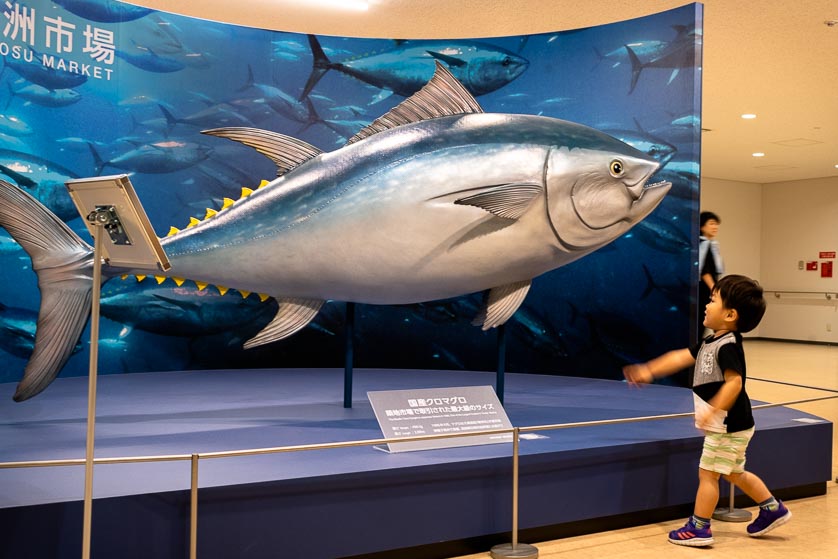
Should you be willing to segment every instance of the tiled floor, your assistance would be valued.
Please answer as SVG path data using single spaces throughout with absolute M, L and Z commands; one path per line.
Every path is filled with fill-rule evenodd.
M 538 557 L 570 559 L 646 559 L 664 557 L 668 559 L 724 556 L 731 559 L 772 559 L 777 558 L 838 559 L 838 485 L 834 482 L 838 474 L 838 432 L 833 428 L 833 479 L 828 483 L 827 495 L 788 502 L 793 514 L 792 522 L 760 538 L 749 538 L 745 532 L 745 523 L 713 522 L 714 546 L 702 549 L 678 546 L 668 543 L 666 536 L 669 530 L 679 527 L 681 521 L 658 523 L 546 542 L 525 542 L 538 548 Z M 758 381 L 764 379 L 838 390 L 838 346 L 832 346 L 745 340 L 749 374 L 748 391 L 753 400 L 776 403 L 825 396 L 830 393 Z M 838 423 L 838 398 L 793 407 Z M 481 559 L 491 555 L 487 552 L 460 557 L 456 559 Z M 753 464 L 754 469 L 758 474 L 758 464 Z

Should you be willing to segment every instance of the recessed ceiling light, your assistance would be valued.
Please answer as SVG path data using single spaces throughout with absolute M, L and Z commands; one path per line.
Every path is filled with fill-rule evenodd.
M 755 119 L 757 115 L 755 114 L 750 113 L 746 113 L 741 115 L 741 118 L 746 119 Z
M 756 152 L 751 155 L 754 157 L 764 157 L 765 155 L 765 153 L 761 152 Z

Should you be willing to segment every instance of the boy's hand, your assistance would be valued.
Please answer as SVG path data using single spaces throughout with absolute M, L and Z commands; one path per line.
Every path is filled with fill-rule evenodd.
M 624 376 L 630 386 L 637 386 L 641 384 L 647 384 L 653 382 L 654 378 L 651 371 L 646 363 L 641 363 L 639 364 L 635 364 L 624 366 L 623 371 Z

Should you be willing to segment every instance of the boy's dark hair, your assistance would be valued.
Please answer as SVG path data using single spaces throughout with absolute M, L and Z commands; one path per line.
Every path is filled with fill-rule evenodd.
M 721 221 L 718 215 L 713 212 L 709 211 L 704 211 L 700 213 L 700 227 L 702 227 L 711 219 L 716 221 L 720 225 Z
M 725 308 L 736 310 L 738 315 L 736 330 L 742 333 L 749 332 L 758 326 L 766 310 L 766 305 L 763 295 L 763 289 L 757 281 L 741 275 L 725 275 L 715 285 L 713 292 L 718 293 Z

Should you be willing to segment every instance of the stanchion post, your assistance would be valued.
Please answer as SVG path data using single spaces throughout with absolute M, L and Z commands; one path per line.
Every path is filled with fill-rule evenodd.
M 190 559 L 197 559 L 197 531 L 198 509 L 198 474 L 199 454 L 192 454 L 191 461 L 191 481 L 190 504 Z
M 93 478 L 96 404 L 98 352 L 99 318 L 99 313 L 101 278 L 101 266 L 102 250 L 101 243 L 103 232 L 102 223 L 97 223 L 93 230 L 94 238 L 94 258 L 90 338 L 89 373 L 85 470 L 82 547 L 82 559 L 89 559 L 91 551 Z
M 720 507 L 715 510 L 712 516 L 713 519 L 722 521 L 733 522 L 746 522 L 751 520 L 752 516 L 749 511 L 742 509 L 737 509 L 734 507 L 735 485 L 729 482 L 730 489 L 729 500 L 729 508 Z
M 509 544 L 502 544 L 494 546 L 491 550 L 490 554 L 493 559 L 521 558 L 534 559 L 538 558 L 538 548 L 527 544 L 520 544 L 518 541 L 518 524 L 519 500 L 518 496 L 519 486 L 519 427 L 513 429 L 513 462 L 512 475 L 513 479 L 512 498 L 512 542 Z
M 89 381 L 82 547 L 81 559 L 89 559 L 91 550 L 93 476 L 96 405 L 96 396 L 101 278 L 103 260 L 107 258 L 109 264 L 126 269 L 157 269 L 165 271 L 170 268 L 170 264 L 138 199 L 128 176 L 122 175 L 69 180 L 65 183 L 69 194 L 94 239 L 91 311 Z M 106 247 L 103 243 L 106 237 L 110 241 Z

